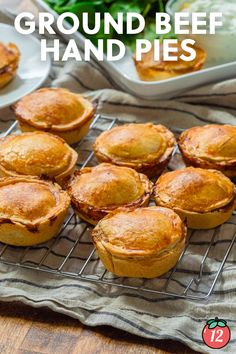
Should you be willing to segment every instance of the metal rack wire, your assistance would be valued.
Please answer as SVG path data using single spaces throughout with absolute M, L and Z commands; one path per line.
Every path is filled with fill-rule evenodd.
M 236 217 L 232 217 L 230 221 L 222 226 L 208 232 L 201 230 L 190 230 L 185 249 L 174 269 L 167 274 L 157 279 L 133 279 L 116 277 L 107 271 L 105 269 L 99 260 L 90 238 L 91 226 L 79 219 L 71 209 L 67 218 L 59 234 L 53 239 L 42 245 L 24 248 L 16 247 L 0 244 L 0 263 L 52 274 L 59 276 L 74 278 L 89 282 L 97 283 L 120 288 L 130 291 L 141 292 L 158 295 L 196 300 L 202 300 L 208 298 L 212 293 L 223 270 L 228 257 L 235 243 L 236 235 Z M 102 132 L 124 122 L 114 118 L 106 116 L 97 115 L 90 128 L 89 134 L 78 144 L 74 147 L 79 153 L 78 168 L 95 165 L 97 163 L 92 150 L 92 145 L 97 136 Z M 169 168 L 173 169 L 182 165 L 181 157 L 176 147 Z M 17 121 L 2 135 L 6 136 L 17 131 Z M 177 135 L 181 130 L 176 128 L 173 130 Z M 219 259 L 215 259 L 216 253 Z M 219 253 L 219 242 L 221 247 Z

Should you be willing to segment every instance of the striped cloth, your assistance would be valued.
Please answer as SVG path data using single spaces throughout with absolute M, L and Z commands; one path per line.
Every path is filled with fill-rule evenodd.
M 34 307 L 47 306 L 55 311 L 63 313 L 78 319 L 83 323 L 90 326 L 105 325 L 110 325 L 140 336 L 148 338 L 177 340 L 202 353 L 214 353 L 203 343 L 201 335 L 206 320 L 215 316 L 226 319 L 231 329 L 232 336 L 230 344 L 222 350 L 226 353 L 235 353 L 236 341 L 236 246 L 233 246 L 222 275 L 219 280 L 211 297 L 205 301 L 193 301 L 151 294 L 97 284 L 64 277 L 59 278 L 48 274 L 35 271 L 17 268 L 0 264 L 0 300 L 5 301 L 21 301 Z M 95 62 L 87 62 L 77 63 L 70 61 L 66 63 L 57 62 L 53 64 L 50 75 L 45 85 L 56 87 L 64 87 L 76 92 L 82 93 L 98 102 L 98 112 L 128 121 L 153 121 L 164 124 L 169 127 L 187 128 L 196 125 L 202 125 L 208 123 L 222 123 L 235 124 L 236 104 L 236 79 L 234 79 L 197 89 L 167 101 L 144 101 L 121 91 L 102 68 Z M 191 239 L 187 258 L 182 267 L 178 268 L 174 281 L 170 284 L 171 290 L 179 292 L 186 284 L 188 278 L 196 275 L 199 271 L 199 258 L 203 253 L 212 231 L 202 233 L 196 231 Z M 216 270 L 228 244 L 236 230 L 236 219 L 234 215 L 231 220 L 217 230 L 214 241 L 214 251 L 204 269 L 203 274 L 214 277 Z M 69 232 L 61 237 L 53 256 L 49 261 L 49 266 L 55 266 L 59 258 L 63 256 L 69 243 L 75 240 L 79 228 L 83 227 L 83 223 L 77 224 L 73 218 L 69 227 Z M 1 132 L 5 130 L 14 119 L 12 111 L 7 108 L 0 111 Z M 33 261 L 45 247 L 41 245 L 32 250 L 29 256 Z M 86 233 L 82 236 L 85 248 L 91 246 L 90 234 Z M 83 260 L 83 251 L 79 250 L 77 254 L 73 254 L 75 263 Z M 100 271 L 100 264 L 95 258 L 92 271 L 96 273 Z M 12 23 L 3 13 L 0 17 L 1 22 Z M 195 293 L 204 295 L 208 284 Z M 140 285 L 142 280 L 135 280 L 132 284 Z M 158 284 L 158 280 L 153 280 L 152 286 Z

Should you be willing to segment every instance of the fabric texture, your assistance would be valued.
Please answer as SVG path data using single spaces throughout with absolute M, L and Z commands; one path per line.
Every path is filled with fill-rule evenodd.
M 224 353 L 235 353 L 236 337 L 236 246 L 234 245 L 225 265 L 222 275 L 216 285 L 214 292 L 208 300 L 200 301 L 187 300 L 136 291 L 63 277 L 57 277 L 46 273 L 0 264 L 0 301 L 20 301 L 35 307 L 45 306 L 78 319 L 88 326 L 109 325 L 146 338 L 179 340 L 197 351 L 204 353 L 214 353 L 202 341 L 201 332 L 207 320 L 216 316 L 227 320 L 232 334 L 230 344 L 223 349 Z M 145 101 L 123 92 L 112 81 L 108 74 L 96 62 L 78 62 L 70 61 L 66 63 L 58 62 L 53 63 L 48 80 L 44 84 L 45 86 L 62 87 L 81 93 L 97 101 L 97 108 L 99 113 L 129 121 L 143 122 L 152 121 L 164 124 L 168 127 L 188 128 L 209 123 L 236 124 L 236 78 L 197 89 L 167 101 Z M 213 230 L 207 232 L 195 231 L 191 239 L 189 251 L 182 265 L 175 274 L 175 281 L 170 282 L 170 289 L 178 292 L 194 277 L 199 273 L 199 261 L 204 253 Z M 220 261 L 236 230 L 236 215 L 231 220 L 219 228 L 215 234 L 213 251 L 209 256 L 209 260 L 203 270 L 203 275 L 208 275 L 209 279 L 213 279 L 219 266 Z M 66 234 L 62 234 L 53 255 L 46 261 L 45 266 L 57 266 L 85 224 L 76 222 L 73 217 Z M 91 244 L 90 233 L 86 231 L 83 235 L 82 243 L 84 248 L 75 251 L 66 267 L 79 267 Z M 3 133 L 15 119 L 10 107 L 0 111 L 0 126 Z M 162 280 L 127 280 L 126 284 L 152 286 L 158 287 L 166 279 L 165 275 Z M 35 263 L 47 246 L 41 245 L 31 249 L 29 256 L 30 260 Z M 101 265 L 95 255 L 89 272 L 100 273 Z M 12 23 L 12 19 L 3 12 L 0 16 L 0 22 Z M 210 284 L 203 284 L 202 288 L 194 293 L 205 295 Z

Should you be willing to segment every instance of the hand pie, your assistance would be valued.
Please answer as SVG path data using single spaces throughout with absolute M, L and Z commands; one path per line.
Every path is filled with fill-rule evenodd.
M 148 204 L 152 190 L 152 184 L 145 175 L 137 173 L 135 170 L 125 167 L 120 167 L 110 164 L 104 163 L 94 167 L 82 168 L 75 176 L 69 186 L 68 190 L 72 200 L 72 204 L 77 213 L 81 218 L 94 225 L 110 212 L 120 208 L 132 208 L 144 206 Z
M 31 133 L 24 133 L 20 135 L 11 135 L 0 139 L 0 177 L 15 176 L 23 176 L 28 175 L 41 177 L 42 176 L 50 179 L 54 179 L 62 186 L 74 171 L 78 156 L 77 152 L 68 145 L 61 138 L 45 132 L 33 132 Z
M 208 125 L 190 128 L 182 133 L 179 138 L 178 144 L 184 160 L 187 165 L 209 169 L 215 169 L 219 170 L 229 177 L 236 177 L 236 126 L 224 125 L 213 125 Z
M 236 192 L 234 184 L 225 176 L 221 172 L 214 170 L 207 170 L 199 168 L 188 167 L 184 169 L 170 172 L 162 175 L 156 182 L 154 193 L 156 204 L 165 207 L 173 209 L 182 219 L 186 219 L 188 227 L 196 229 L 207 229 L 215 227 L 227 221 L 231 216 L 234 209 Z
M 7 44 L 9 45 L 4 45 L 4 44 L 0 42 L 0 88 L 2 88 L 5 86 L 15 77 L 17 70 L 20 58 L 20 53 L 16 45 L 12 43 Z
M 186 235 L 186 228 L 184 224 L 176 213 L 170 209 L 159 207 L 140 208 L 139 209 L 115 212 L 110 214 L 100 221 L 94 229 L 92 233 L 93 240 L 100 258 L 105 267 L 111 272 L 122 277 L 135 277 L 152 278 L 160 276 L 170 270 L 177 262 L 184 247 Z
M 16 246 L 28 246 L 38 244 L 46 241 L 50 239 L 58 233 L 65 217 L 70 203 L 70 199 L 67 193 L 61 189 L 58 185 L 51 182 L 39 180 L 31 177 L 11 177 L 0 179 L 0 242 Z
M 78 142 L 87 134 L 89 127 L 94 115 L 94 108 L 92 103 L 80 95 L 61 88 L 42 88 L 22 98 L 15 106 L 15 111 L 16 117 L 19 122 L 22 131 L 33 131 L 37 130 L 46 131 L 60 136 L 70 144 Z
M 181 46 L 181 42 L 179 42 L 177 48 L 178 52 L 173 54 L 174 56 L 178 56 L 179 59 L 176 61 L 163 61 L 163 47 L 161 46 L 160 56 L 162 60 L 156 61 L 154 59 L 154 46 L 148 53 L 142 54 L 142 61 L 135 61 L 136 68 L 139 76 L 141 80 L 146 81 L 156 81 L 168 79 L 180 75 L 193 72 L 201 69 L 206 61 L 206 55 L 205 50 L 197 46 L 193 46 L 196 52 L 196 58 L 191 61 L 184 61 L 179 57 L 183 54 L 187 55 Z M 175 47 L 177 45 L 172 45 Z
M 101 134 L 96 140 L 94 147 L 95 154 L 99 161 L 104 162 L 109 162 L 116 165 L 130 167 L 141 173 L 143 173 L 150 177 L 153 177 L 160 174 L 168 164 L 172 154 L 175 142 L 173 134 L 165 127 L 161 125 L 154 125 L 150 123 L 146 124 L 128 124 L 116 127 Z

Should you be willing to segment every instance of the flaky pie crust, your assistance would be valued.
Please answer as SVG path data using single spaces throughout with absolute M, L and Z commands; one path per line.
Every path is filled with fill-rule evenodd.
M 90 124 L 94 116 L 95 108 L 91 102 L 79 94 L 73 93 L 66 89 L 58 88 L 42 88 L 22 98 L 14 107 L 16 117 L 20 124 L 22 131 L 43 130 L 60 136 L 66 140 L 70 144 L 77 142 L 87 133 Z
M 145 175 L 141 174 L 130 168 L 117 166 L 106 163 L 103 163 L 95 167 L 86 167 L 75 173 L 74 177 L 69 185 L 68 190 L 71 197 L 73 207 L 77 213 L 81 218 L 94 225 L 101 219 L 109 213 L 117 209 L 124 208 L 132 208 L 144 206 L 148 204 L 152 191 L 153 184 Z
M 187 168 L 166 173 L 159 177 L 154 188 L 154 197 L 157 205 L 170 208 L 180 215 L 181 219 L 186 219 L 188 227 L 199 229 L 206 229 L 215 227 L 221 224 L 230 218 L 233 212 L 235 205 L 236 192 L 234 184 L 225 175 L 218 171 L 214 170 L 207 170 L 199 168 L 189 167 Z
M 141 173 L 143 173 L 150 177 L 153 177 L 161 173 L 167 165 L 171 157 L 175 142 L 174 136 L 167 128 L 162 125 L 155 125 L 151 123 L 145 124 L 127 124 L 115 127 L 110 130 L 103 132 L 96 140 L 94 146 L 94 152 L 99 161 L 111 163 L 116 165 L 130 167 Z
M 170 270 L 176 263 L 184 247 L 186 236 L 186 228 L 184 224 L 176 213 L 170 209 L 159 207 L 147 207 L 133 210 L 129 210 L 114 212 L 110 214 L 100 221 L 94 229 L 92 233 L 93 240 L 100 258 L 106 268 L 113 273 L 119 276 L 128 277 L 138 277 L 151 278 L 159 276 Z
M 215 169 L 219 170 L 229 177 L 236 177 L 236 126 L 226 125 L 219 125 L 213 124 L 211 125 L 199 126 L 188 129 L 181 134 L 178 140 L 179 148 L 187 165 L 209 169 Z
M 48 133 L 36 131 L 31 133 L 24 133 L 20 135 L 10 135 L 0 139 L 0 177 L 17 176 L 35 176 L 53 179 L 61 185 L 73 174 L 78 157 L 77 152 L 68 145 L 64 140 L 57 136 Z
M 0 242 L 17 246 L 28 246 L 44 242 L 48 240 L 57 234 L 63 222 L 70 204 L 70 199 L 67 193 L 61 189 L 59 185 L 46 181 L 31 177 L 10 177 L 0 179 Z

